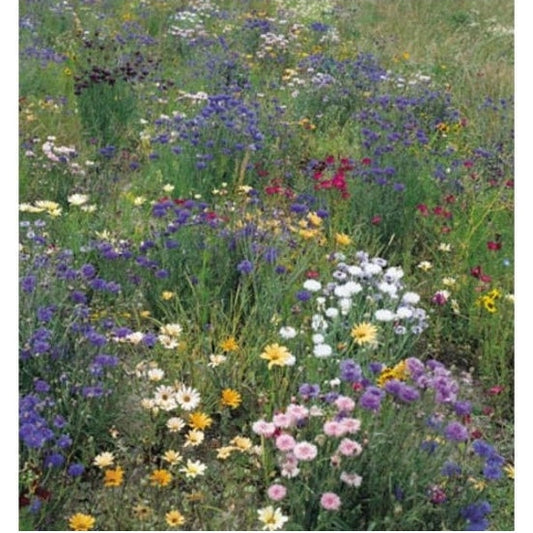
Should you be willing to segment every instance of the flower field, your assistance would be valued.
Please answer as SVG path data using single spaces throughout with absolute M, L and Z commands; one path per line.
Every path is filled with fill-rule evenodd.
M 334 0 L 19 0 L 18 309 L 19 530 L 360 531 L 514 530 L 514 405 L 514 17 L 512 1 Z

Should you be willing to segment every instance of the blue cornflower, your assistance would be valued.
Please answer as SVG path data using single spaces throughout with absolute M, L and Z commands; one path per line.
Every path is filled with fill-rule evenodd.
M 36 276 L 32 275 L 27 275 L 29 276 L 24 277 L 21 282 L 22 290 L 27 293 L 29 293 L 33 292 L 36 286 L 37 282 L 37 280 Z
M 70 436 L 66 434 L 63 434 L 65 435 L 61 435 L 57 440 L 56 443 L 59 448 L 64 449 L 69 448 L 72 444 L 72 440 Z
M 458 401 L 453 406 L 456 414 L 459 416 L 465 416 L 470 414 L 472 410 L 472 407 L 471 402 L 467 401 Z
M 316 384 L 312 384 L 304 383 L 306 384 L 302 384 L 299 388 L 299 393 L 304 399 L 308 399 L 317 397 L 320 391 L 320 386 Z
M 59 467 L 63 466 L 65 460 L 64 456 L 59 453 L 55 452 L 48 455 L 47 455 L 44 461 L 44 467 L 46 468 Z
M 361 381 L 362 377 L 362 371 L 360 365 L 352 360 L 348 359 L 340 362 L 340 379 L 347 382 L 352 383 L 357 383 Z
M 491 505 L 486 501 L 482 501 L 482 502 L 470 504 L 461 510 L 462 517 L 467 520 L 467 524 L 464 530 L 471 531 L 480 530 L 482 531 L 487 529 L 489 525 L 485 517 L 485 516 L 491 512 Z
M 67 471 L 70 476 L 74 477 L 78 477 L 82 475 L 84 473 L 85 469 L 84 465 L 80 463 L 73 463 L 68 467 Z
M 37 317 L 40 322 L 46 323 L 50 321 L 52 319 L 53 315 L 57 308 L 57 306 L 53 305 L 49 305 L 51 306 L 42 306 L 37 309 Z
M 361 407 L 368 410 L 374 411 L 378 411 L 381 406 L 381 402 L 384 392 L 377 387 L 373 386 L 369 386 L 365 391 L 361 397 L 359 402 Z
M 296 297 L 299 301 L 304 302 L 308 301 L 311 297 L 311 293 L 308 291 L 304 289 L 302 289 L 296 293 Z
M 242 274 L 250 274 L 253 270 L 253 263 L 246 259 L 242 261 L 237 265 L 237 270 Z
M 495 450 L 493 446 L 489 444 L 485 441 L 481 439 L 476 439 L 472 444 L 472 448 L 477 455 L 487 458 L 495 454 Z
M 442 475 L 451 477 L 460 475 L 462 471 L 461 467 L 457 463 L 449 461 L 447 461 L 441 470 Z
M 463 442 L 468 440 L 468 431 L 465 426 L 455 421 L 451 421 L 446 427 L 444 431 L 444 435 L 448 440 L 458 442 Z
M 96 273 L 96 270 L 94 266 L 90 264 L 84 264 L 80 269 L 81 274 L 87 279 L 93 278 Z

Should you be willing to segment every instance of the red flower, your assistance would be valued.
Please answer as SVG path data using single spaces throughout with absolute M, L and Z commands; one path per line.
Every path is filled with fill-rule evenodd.
M 491 277 L 491 276 L 485 274 L 481 274 L 479 277 L 480 281 L 484 282 L 485 283 L 490 283 L 492 278 Z
M 383 218 L 379 215 L 374 215 L 371 219 L 371 224 L 375 225 L 379 225 L 381 223 L 382 219 Z
M 448 195 L 444 198 L 445 202 L 451 204 L 449 203 L 454 203 L 456 200 L 455 196 L 452 194 Z
M 488 393 L 491 395 L 498 395 L 502 393 L 504 389 L 504 387 L 503 386 L 495 385 L 488 390 Z
M 482 276 L 482 271 L 481 266 L 478 265 L 478 266 L 471 268 L 470 272 L 472 276 L 477 277 L 475 278 L 480 278 L 481 274 Z
M 502 243 L 500 242 L 492 241 L 488 241 L 487 244 L 487 248 L 492 251 L 496 251 L 501 249 L 502 245 Z
M 361 162 L 363 165 L 368 166 L 372 163 L 372 160 L 370 158 L 366 157 L 362 159 Z
M 314 270 L 310 270 L 306 272 L 306 278 L 311 279 L 318 279 L 320 275 L 318 271 Z
M 478 439 L 482 438 L 483 434 L 482 433 L 479 429 L 474 429 L 471 433 L 471 437 L 474 439 Z
M 423 216 L 427 216 L 429 213 L 428 207 L 424 204 L 418 204 L 416 207 L 416 208 Z

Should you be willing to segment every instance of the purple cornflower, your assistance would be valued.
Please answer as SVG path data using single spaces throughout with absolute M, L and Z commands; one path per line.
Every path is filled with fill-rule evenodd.
M 448 440 L 458 442 L 464 442 L 468 440 L 468 431 L 465 426 L 455 421 L 451 421 L 446 427 L 444 431 L 444 435 Z
M 80 269 L 81 274 L 87 279 L 93 278 L 96 273 L 96 270 L 94 266 L 90 264 L 84 264 Z
M 39 307 L 37 310 L 37 317 L 40 322 L 46 323 L 50 321 L 52 319 L 53 315 L 57 308 L 58 307 L 54 305 L 50 305 L 50 306 L 43 307 Z
M 368 410 L 374 411 L 378 411 L 381 406 L 381 400 L 384 394 L 382 390 L 377 387 L 373 386 L 369 386 L 365 391 L 361 397 L 359 402 L 361 407 Z
M 481 501 L 483 502 L 469 504 L 469 505 L 461 510 L 462 517 L 468 521 L 465 530 L 480 530 L 482 531 L 487 529 L 489 524 L 485 517 L 485 516 L 491 512 L 491 505 L 486 501 Z
M 24 277 L 21 282 L 22 290 L 27 293 L 29 293 L 33 292 L 36 286 L 37 282 L 37 280 L 36 276 L 32 275 L 27 275 L 29 276 Z
M 44 466 L 45 468 L 56 467 L 60 467 L 64 464 L 65 460 L 64 456 L 58 453 L 51 453 L 45 458 L 44 462 Z
M 305 383 L 306 384 L 302 384 L 299 388 L 299 393 L 303 398 L 307 400 L 308 399 L 317 397 L 320 391 L 320 389 L 319 385 L 315 384 L 311 384 Z
M 69 448 L 72 444 L 72 440 L 70 436 L 66 434 L 63 434 L 65 435 L 61 435 L 57 440 L 56 443 L 59 448 L 64 449 Z
M 496 453 L 494 447 L 481 439 L 476 439 L 472 444 L 472 448 L 476 454 L 481 457 L 488 458 Z
M 460 466 L 456 463 L 451 461 L 446 461 L 441 471 L 442 475 L 451 477 L 458 476 L 462 473 L 462 470 Z
M 67 472 L 71 477 L 78 477 L 80 476 L 84 473 L 85 469 L 84 465 L 80 463 L 73 463 L 68 467 Z
M 398 391 L 397 396 L 399 399 L 407 403 L 414 402 L 420 398 L 420 394 L 418 390 L 408 385 L 402 383 Z
M 253 263 L 246 259 L 242 261 L 237 265 L 237 270 L 242 274 L 249 274 L 252 272 L 253 268 Z
M 361 381 L 362 377 L 362 371 L 360 365 L 352 360 L 348 359 L 340 362 L 340 379 L 347 382 L 352 383 L 357 383 Z
M 304 289 L 302 289 L 296 293 L 296 297 L 299 301 L 304 302 L 308 301 L 311 297 L 311 293 L 308 291 Z
M 472 410 L 472 407 L 471 402 L 467 401 L 457 401 L 454 405 L 454 409 L 455 413 L 459 416 L 465 416 L 470 414 Z

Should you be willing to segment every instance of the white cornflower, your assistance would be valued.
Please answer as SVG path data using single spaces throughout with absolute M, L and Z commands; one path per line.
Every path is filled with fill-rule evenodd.
M 316 357 L 323 358 L 331 356 L 333 352 L 331 346 L 327 344 L 323 343 L 321 344 L 317 344 L 314 346 L 313 353 Z
M 339 315 L 339 311 L 337 308 L 333 307 L 330 307 L 326 309 L 325 312 L 326 317 L 333 319 L 337 317 Z
M 388 309 L 380 309 L 376 311 L 375 310 L 374 316 L 376 320 L 384 322 L 388 322 L 392 321 L 396 319 L 396 317 L 395 313 Z
M 305 289 L 311 292 L 315 292 L 319 291 L 322 287 L 322 285 L 319 281 L 312 279 L 307 279 L 303 284 L 304 289 Z
M 297 334 L 296 329 L 290 326 L 284 326 L 280 328 L 279 333 L 282 338 L 286 340 L 294 338 Z
M 420 300 L 420 296 L 416 293 L 412 292 L 405 292 L 402 297 L 402 302 L 409 305 L 413 305 L 417 304 Z
M 89 196 L 84 194 L 73 194 L 67 197 L 67 199 L 69 204 L 76 206 L 80 206 L 84 204 L 89 200 Z

